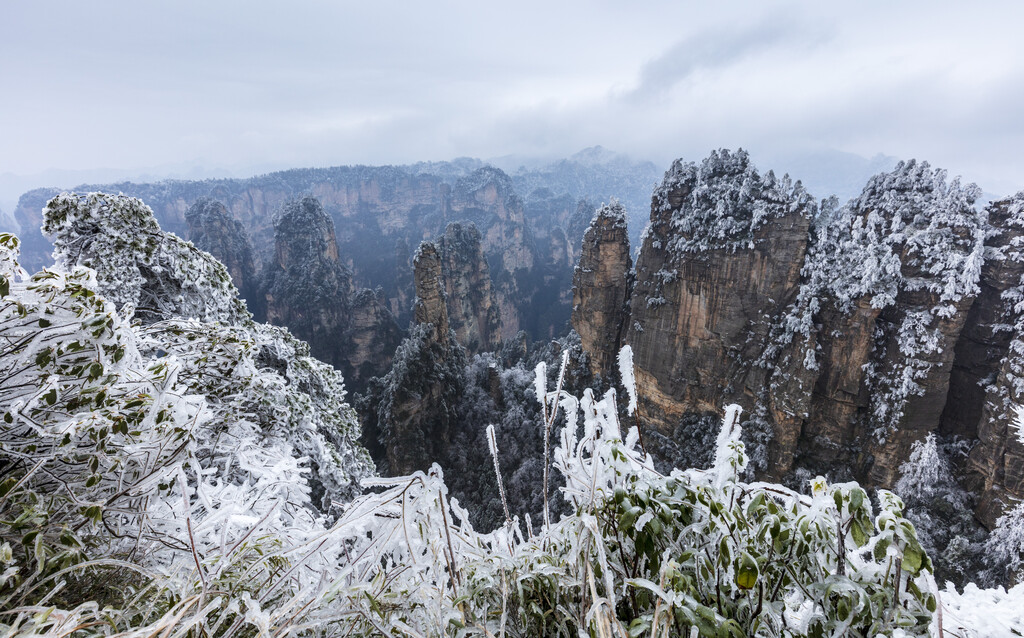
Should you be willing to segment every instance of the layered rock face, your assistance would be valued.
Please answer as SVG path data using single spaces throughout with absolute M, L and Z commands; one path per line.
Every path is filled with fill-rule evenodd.
M 285 205 L 275 223 L 275 256 L 263 271 L 261 287 L 268 322 L 289 327 L 295 334 L 309 343 L 313 354 L 341 369 L 350 385 L 359 389 L 369 376 L 381 375 L 389 365 L 388 355 L 397 344 L 400 332 L 393 318 L 379 298 L 372 294 L 357 295 L 350 271 L 340 262 L 333 224 L 316 198 L 307 197 Z
M 257 301 L 258 276 L 247 232 L 241 223 L 231 217 L 230 213 L 222 203 L 207 197 L 198 199 L 185 214 L 188 225 L 188 238 L 196 247 L 209 253 L 225 265 L 242 298 L 246 300 L 254 314 L 259 318 L 261 314 L 255 309 L 262 305 Z
M 785 423 L 774 417 L 774 436 L 770 446 L 772 475 L 780 476 L 796 466 L 884 486 L 893 485 L 914 443 L 938 428 L 949 390 L 955 348 L 977 290 L 977 282 L 984 253 L 985 219 L 972 207 L 979 190 L 946 182 L 944 172 L 913 161 L 899 164 L 893 172 L 873 177 L 860 196 L 838 211 L 824 210 L 815 224 L 812 247 L 804 264 L 801 291 L 778 328 L 779 360 L 775 363 L 769 403 L 790 402 L 796 417 Z
M 473 224 L 451 223 L 439 242 L 442 276 L 445 292 L 449 325 L 454 332 L 459 343 L 471 354 L 494 350 L 499 345 L 501 330 L 501 319 L 494 296 L 488 264 L 481 245 L 481 235 Z
M 771 326 L 797 294 L 814 202 L 799 186 L 756 171 L 745 152 L 718 151 L 700 165 L 676 161 L 653 197 L 650 226 L 638 259 L 626 340 L 633 348 L 640 403 L 640 420 L 669 437 L 685 414 L 716 413 L 725 403 L 738 402 L 750 412 L 766 384 L 767 370 L 756 365 L 768 345 Z
M 443 346 L 449 345 L 450 326 L 444 284 L 442 280 L 442 264 L 438 245 L 425 241 L 418 249 L 414 258 L 414 276 L 416 295 L 414 306 L 414 320 L 416 324 L 429 327 L 428 336 L 430 340 Z
M 911 445 L 937 428 L 948 394 L 955 347 L 978 289 L 977 284 L 984 257 L 985 222 L 973 205 L 981 191 L 974 186 L 961 187 L 958 182 L 946 183 L 945 172 L 913 161 L 899 164 L 893 172 L 872 178 L 860 197 L 848 206 L 851 244 L 843 271 L 857 273 L 852 279 L 840 272 L 832 274 L 833 294 L 858 298 L 881 310 L 874 324 L 873 346 L 863 382 L 869 393 L 867 412 L 860 419 L 871 435 L 867 449 L 867 482 L 877 485 L 892 485 L 899 474 L 899 467 L 909 457 Z
M 582 238 L 580 259 L 573 276 L 573 297 L 572 328 L 579 334 L 582 348 L 589 356 L 589 366 L 592 375 L 606 375 L 614 368 L 615 358 L 621 347 L 626 321 L 629 316 L 629 299 L 631 291 L 631 272 L 632 268 L 625 209 L 615 200 L 611 204 L 601 207 Z
M 411 249 L 422 241 L 441 237 L 450 222 L 473 222 L 481 233 L 481 244 L 489 263 L 495 296 L 501 310 L 503 335 L 508 337 L 525 328 L 540 338 L 561 332 L 569 317 L 569 299 L 559 297 L 571 277 L 571 249 L 557 220 L 541 215 L 536 218 L 539 239 L 534 240 L 521 198 L 506 173 L 475 160 L 395 167 L 346 167 L 286 171 L 244 180 L 169 181 L 153 184 L 122 183 L 102 186 L 84 186 L 80 189 L 125 193 L 146 200 L 165 229 L 184 237 L 188 228 L 186 213 L 197 199 L 208 196 L 220 202 L 249 233 L 255 267 L 260 270 L 274 260 L 274 213 L 287 202 L 309 193 L 318 199 L 335 224 L 336 240 L 343 263 L 350 271 L 354 286 L 381 289 L 389 309 L 403 324 L 411 318 L 412 303 Z M 56 190 L 46 189 L 26 194 L 14 213 L 25 229 L 39 228 L 39 211 Z M 25 233 L 25 263 L 33 267 L 44 265 L 49 248 L 45 239 L 30 231 Z M 552 196 L 552 201 L 565 199 L 565 194 Z
M 944 415 L 943 426 L 961 435 L 979 439 L 967 458 L 968 488 L 980 495 L 976 515 L 990 529 L 1007 506 L 1024 499 L 1024 442 L 1014 423 L 1017 406 L 1024 405 L 1024 309 L 1019 305 L 1024 296 L 1024 191 L 1014 197 L 991 204 L 986 211 L 993 230 L 989 254 L 993 256 L 985 265 L 981 274 L 981 291 L 968 319 L 968 328 L 958 346 L 954 376 L 960 382 L 959 405 L 954 404 L 953 393 Z

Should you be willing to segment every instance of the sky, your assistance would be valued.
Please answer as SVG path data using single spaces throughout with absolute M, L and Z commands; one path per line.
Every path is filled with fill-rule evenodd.
M 1024 2 L 998 2 L 752 2 L 594 2 L 328 1 L 208 1 L 8 0 L 0 12 L 0 175 L 19 188 L 68 170 L 80 175 L 246 175 L 289 167 L 399 163 L 460 157 L 560 157 L 594 144 L 666 165 L 677 156 L 696 161 L 717 147 L 744 147 L 761 159 L 809 156 L 825 150 L 926 160 L 1000 195 L 1024 189 Z

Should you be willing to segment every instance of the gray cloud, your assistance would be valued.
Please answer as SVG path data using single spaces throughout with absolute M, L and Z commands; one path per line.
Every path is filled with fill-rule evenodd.
M 919 0 L 897 3 L 867 0 L 850 7 L 814 2 L 692 4 L 661 0 L 629 5 L 607 1 L 468 3 L 459 0 L 277 3 L 258 1 L 147 3 L 56 0 L 45 3 L 10 3 L 0 29 L 0 174 L 116 168 L 128 177 L 141 171 L 181 174 L 196 166 L 241 173 L 296 166 L 353 163 L 395 163 L 460 156 L 565 155 L 595 144 L 665 163 L 678 156 L 696 159 L 719 146 L 744 146 L 769 159 L 836 149 L 872 158 L 876 153 L 926 159 L 997 191 L 1024 184 L 1024 119 L 1024 43 L 1015 31 L 1024 20 L 1024 3 L 987 3 L 969 9 Z
M 770 15 L 754 25 L 719 27 L 690 35 L 672 46 L 662 54 L 644 65 L 640 71 L 638 85 L 624 95 L 625 99 L 640 101 L 663 95 L 698 72 L 713 72 L 735 64 L 750 60 L 780 46 L 807 45 L 807 33 L 791 20 L 779 15 Z

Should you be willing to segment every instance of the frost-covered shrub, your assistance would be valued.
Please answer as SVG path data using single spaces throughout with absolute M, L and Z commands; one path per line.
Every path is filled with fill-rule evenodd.
M 939 582 L 952 581 L 962 586 L 967 577 L 980 573 L 980 543 L 983 537 L 983 530 L 973 517 L 974 504 L 971 497 L 956 480 L 947 454 L 965 452 L 955 446 L 942 446 L 934 434 L 929 434 L 925 439 L 914 443 L 909 458 L 900 468 L 901 474 L 893 489 L 903 500 L 906 506 L 906 516 L 916 527 L 922 545 L 934 561 L 936 576 Z
M 43 212 L 43 233 L 53 236 L 55 259 L 58 265 L 68 270 L 81 266 L 94 269 L 97 277 L 97 290 L 118 307 L 131 306 L 137 318 L 146 323 L 174 317 L 233 323 L 250 317 L 225 267 L 213 257 L 174 235 L 161 230 L 150 208 L 140 200 L 122 195 L 62 193 L 49 201 Z
M 354 496 L 359 481 L 373 472 L 365 451 L 354 442 L 359 432 L 339 373 L 308 356 L 308 348 L 281 329 L 243 322 L 232 325 L 173 318 L 141 326 L 129 324 L 130 302 L 119 311 L 101 292 L 95 271 L 77 265 L 68 271 L 58 267 L 29 276 L 17 264 L 17 238 L 0 234 L 0 446 L 0 624 L 11 631 L 60 633 L 100 623 L 99 633 L 138 628 L 144 635 L 175 626 L 184 631 L 195 623 L 212 633 L 232 627 L 256 627 L 278 614 L 287 618 L 290 604 L 309 604 L 309 587 L 322 586 L 323 566 L 337 563 L 337 554 L 319 553 L 296 562 L 295 553 L 322 533 L 340 504 Z M 206 256 L 184 253 L 179 272 L 202 272 Z M 173 238 L 152 237 L 154 245 L 174 245 Z M 305 573 L 291 573 L 302 562 Z

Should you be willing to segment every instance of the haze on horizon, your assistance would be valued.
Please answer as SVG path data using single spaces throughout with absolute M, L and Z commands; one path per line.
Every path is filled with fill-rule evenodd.
M 9 3 L 0 22 L 0 141 L 0 177 L 31 176 L 55 169 L 206 176 L 251 174 L 292 167 L 415 162 L 459 157 L 564 157 L 594 144 L 667 165 L 672 158 L 701 159 L 711 148 L 743 146 L 759 158 L 793 158 L 827 151 L 924 159 L 1001 196 L 1024 188 L 1024 42 L 1017 31 L 1024 22 L 1024 3 L 990 2 L 971 6 L 930 2 L 861 2 L 852 9 L 811 2 L 705 4 L 658 1 L 640 5 L 609 2 L 538 3 L 398 2 L 176 2 L 167 4 L 57 1 L 44 3 Z

